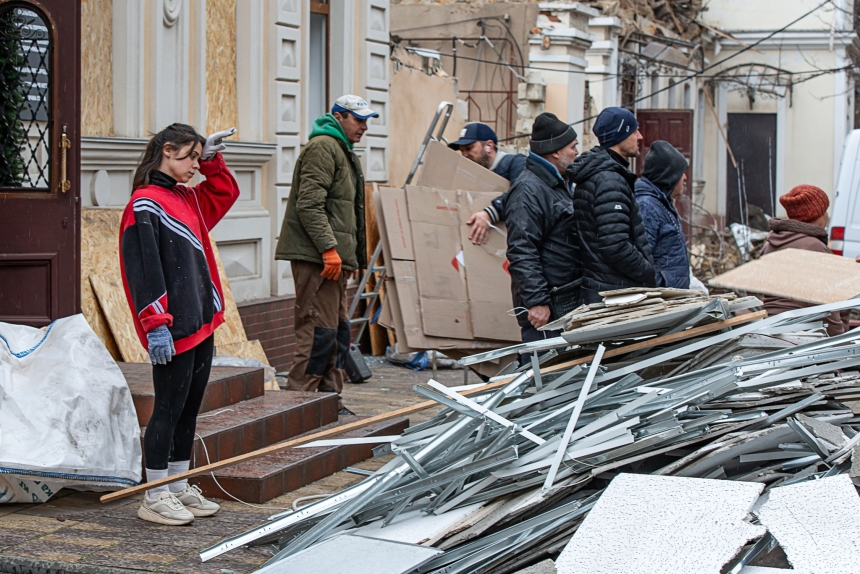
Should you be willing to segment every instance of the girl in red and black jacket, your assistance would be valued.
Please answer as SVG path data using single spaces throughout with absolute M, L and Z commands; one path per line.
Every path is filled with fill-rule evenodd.
M 240 191 L 220 152 L 226 148 L 221 139 L 236 133 L 234 128 L 205 138 L 188 125 L 173 123 L 150 140 L 134 176 L 134 191 L 123 215 L 120 228 L 120 260 L 125 291 L 138 335 L 153 364 L 154 408 L 143 439 L 147 482 L 188 471 L 198 412 L 209 376 L 214 349 L 214 331 L 224 321 L 222 289 L 208 232 L 218 223 L 236 201 Z M 198 487 L 179 481 L 148 490 L 137 515 L 145 520 L 170 525 L 189 524 L 197 516 L 210 516 L 219 510 L 219 506 L 203 497 Z M 207 179 L 193 188 L 185 185 L 199 171 Z

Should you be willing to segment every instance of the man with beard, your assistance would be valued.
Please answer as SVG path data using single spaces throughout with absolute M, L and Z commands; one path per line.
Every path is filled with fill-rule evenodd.
M 571 311 L 577 302 L 581 270 L 574 221 L 574 209 L 570 184 L 564 174 L 577 156 L 577 134 L 573 128 L 550 113 L 542 113 L 534 121 L 526 168 L 508 192 L 505 209 L 507 229 L 507 256 L 512 283 L 512 294 L 523 343 L 558 336 L 558 331 L 537 331 L 541 327 Z
M 603 109 L 594 124 L 593 131 L 600 145 L 581 155 L 568 170 L 575 187 L 574 204 L 575 219 L 582 265 L 582 286 L 580 292 L 580 301 L 585 304 L 600 302 L 602 298 L 598 292 L 631 287 L 656 287 L 655 268 L 644 224 L 634 193 L 635 174 L 629 171 L 629 159 L 639 155 L 638 142 L 643 138 L 638 129 L 638 123 L 631 111 L 618 107 Z
M 517 154 L 509 154 L 497 149 L 497 136 L 490 126 L 477 122 L 468 124 L 461 131 L 459 139 L 449 144 L 450 148 L 460 152 L 463 156 L 513 183 L 526 167 L 526 156 Z M 491 225 L 505 221 L 504 213 L 505 205 L 508 194 L 505 193 L 494 200 L 490 206 L 472 215 L 467 223 L 471 226 L 469 238 L 475 244 L 485 243 Z

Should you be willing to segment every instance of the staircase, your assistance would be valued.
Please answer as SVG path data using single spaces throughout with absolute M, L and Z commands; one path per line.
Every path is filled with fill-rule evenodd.
M 200 411 L 191 463 L 192 469 L 210 462 L 215 462 L 250 452 L 297 436 L 343 425 L 366 417 L 338 417 L 338 396 L 333 393 L 311 393 L 264 390 L 264 374 L 261 369 L 232 367 L 213 367 Z M 373 445 L 351 445 L 287 450 L 217 471 L 213 477 L 230 494 L 246 502 L 262 503 L 311 483 L 370 457 Z M 143 437 L 153 408 L 154 394 L 151 379 L 151 364 L 119 363 L 131 391 Z M 356 437 L 400 434 L 408 425 L 408 419 L 400 418 L 344 433 L 342 437 Z M 199 485 L 206 497 L 229 498 L 218 486 L 211 475 L 204 475 L 191 480 Z

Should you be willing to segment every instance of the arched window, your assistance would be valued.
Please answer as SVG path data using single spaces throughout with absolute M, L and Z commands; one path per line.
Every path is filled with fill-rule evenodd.
M 51 192 L 51 133 L 52 125 L 50 96 L 51 92 L 51 36 L 45 18 L 33 9 L 17 6 L 0 9 L 0 109 L 0 191 Z

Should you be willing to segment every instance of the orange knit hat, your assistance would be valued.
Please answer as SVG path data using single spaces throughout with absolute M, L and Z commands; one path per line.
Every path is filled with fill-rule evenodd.
M 816 220 L 826 213 L 829 206 L 829 200 L 827 195 L 824 191 L 817 187 L 812 185 L 803 184 L 795 187 L 778 199 L 785 209 L 789 218 L 793 220 L 810 223 Z

